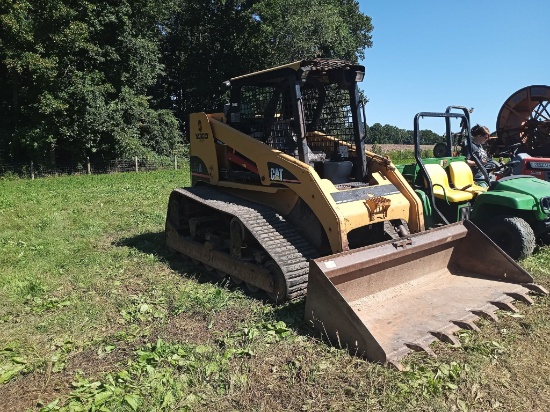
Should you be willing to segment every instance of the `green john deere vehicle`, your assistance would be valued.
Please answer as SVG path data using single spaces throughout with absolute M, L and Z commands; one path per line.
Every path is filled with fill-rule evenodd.
M 525 258 L 532 254 L 538 239 L 547 239 L 550 232 L 550 182 L 524 175 L 512 175 L 511 170 L 516 164 L 512 161 L 506 163 L 490 161 L 484 167 L 475 155 L 473 159 L 483 173 L 489 187 L 485 188 L 475 184 L 472 172 L 464 156 L 457 155 L 457 150 L 453 146 L 453 135 L 451 131 L 451 120 L 459 120 L 465 127 L 463 144 L 472 145 L 469 112 L 464 106 L 449 106 L 444 113 L 421 112 L 416 115 L 414 121 L 415 163 L 398 166 L 404 177 L 408 180 L 423 203 L 426 229 L 468 219 L 477 225 L 494 242 L 510 256 L 517 260 Z M 439 157 L 421 158 L 421 144 L 419 123 L 421 118 L 440 118 L 446 121 L 446 150 L 438 150 Z

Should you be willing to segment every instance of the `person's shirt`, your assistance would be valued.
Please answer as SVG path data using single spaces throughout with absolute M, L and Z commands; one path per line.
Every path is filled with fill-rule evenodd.
M 466 159 L 474 161 L 473 160 L 472 152 L 483 164 L 487 163 L 488 157 L 486 150 L 481 145 L 476 143 L 472 141 L 471 144 L 472 150 L 471 154 L 468 144 L 464 144 L 461 151 L 462 155 L 466 157 Z M 473 165 L 475 166 L 471 166 L 474 176 L 474 180 L 480 181 L 485 179 L 483 173 L 477 165 Z

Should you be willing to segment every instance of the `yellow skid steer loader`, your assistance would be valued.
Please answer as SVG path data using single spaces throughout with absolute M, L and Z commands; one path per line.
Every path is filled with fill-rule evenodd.
M 512 299 L 530 300 L 527 290 L 545 291 L 533 284 L 530 276 L 472 225 L 460 223 L 425 232 L 421 201 L 390 160 L 365 150 L 363 107 L 357 85 L 364 77 L 364 67 L 339 60 L 316 59 L 297 62 L 229 80 L 230 101 L 222 113 L 195 113 L 189 116 L 191 187 L 175 189 L 170 196 L 166 222 L 167 245 L 221 277 L 229 276 L 236 284 L 244 283 L 251 291 L 262 290 L 276 303 L 306 295 L 306 317 L 331 338 L 370 360 L 398 365 L 399 359 L 411 350 L 429 350 L 428 345 L 433 338 L 457 343 L 451 332 L 463 327 L 475 327 L 472 321 L 482 315 L 493 319 L 496 308 L 512 308 Z

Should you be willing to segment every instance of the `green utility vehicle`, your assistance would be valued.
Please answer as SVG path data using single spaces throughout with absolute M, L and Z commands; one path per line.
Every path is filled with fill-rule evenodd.
M 413 187 L 423 203 L 426 229 L 454 222 L 469 219 L 481 229 L 502 249 L 510 256 L 516 260 L 525 258 L 532 254 L 538 239 L 547 239 L 550 232 L 550 182 L 524 175 L 510 175 L 515 162 L 504 163 L 491 161 L 484 167 L 476 156 L 472 158 L 482 172 L 489 187 L 481 187 L 474 182 L 472 171 L 464 156 L 457 155 L 457 149 L 453 150 L 453 135 L 451 131 L 451 120 L 460 121 L 465 127 L 463 144 L 472 145 L 469 114 L 466 108 L 458 106 L 449 106 L 445 113 L 420 112 L 414 118 L 415 163 L 398 166 L 400 171 Z M 421 158 L 420 142 L 420 118 L 440 118 L 446 120 L 446 149 L 439 157 Z

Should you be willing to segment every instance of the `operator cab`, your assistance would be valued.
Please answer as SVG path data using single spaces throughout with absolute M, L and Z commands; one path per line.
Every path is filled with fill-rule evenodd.
M 231 126 L 272 147 L 313 166 L 321 178 L 330 179 L 335 185 L 352 182 L 359 184 L 366 182 L 366 162 L 364 146 L 364 125 L 361 113 L 360 96 L 357 85 L 364 77 L 364 67 L 340 60 L 320 59 L 304 60 L 271 69 L 234 78 L 225 83 L 230 89 L 230 103 L 226 105 L 225 112 L 228 122 Z

